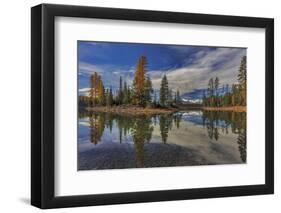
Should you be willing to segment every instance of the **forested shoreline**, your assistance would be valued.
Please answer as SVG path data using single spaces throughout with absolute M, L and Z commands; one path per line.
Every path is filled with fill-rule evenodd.
M 130 86 L 120 75 L 119 84 L 119 88 L 113 90 L 112 86 L 105 88 L 102 77 L 96 72 L 90 75 L 89 83 L 90 87 L 88 91 L 88 95 L 79 96 L 79 107 L 94 111 L 121 112 L 126 110 L 130 113 L 137 114 L 139 111 L 143 113 L 164 113 L 176 111 L 177 109 L 192 106 L 192 104 L 183 103 L 179 90 L 173 90 L 169 87 L 169 83 L 166 74 L 164 74 L 161 80 L 160 90 L 154 89 L 150 78 L 147 72 L 147 59 L 145 56 L 141 56 L 138 60 L 132 84 Z M 227 84 L 220 85 L 219 77 L 211 78 L 208 82 L 207 89 L 203 91 L 202 100 L 201 104 L 197 104 L 197 108 L 208 110 L 235 111 L 245 112 L 247 103 L 247 77 L 246 56 L 242 56 L 237 78 L 237 82 L 231 85 Z
M 246 56 L 243 56 L 241 60 L 239 71 L 237 77 L 237 79 L 238 83 L 234 84 L 231 85 L 231 87 L 227 84 L 220 87 L 220 84 L 219 77 L 213 78 L 210 79 L 208 83 L 208 87 L 207 91 L 204 91 L 203 96 L 202 103 L 205 108 L 213 109 L 217 109 L 222 108 L 229 109 L 234 108 L 239 106 L 242 107 L 246 108 L 247 102 L 247 73 L 246 60 Z
M 124 81 L 120 75 L 119 83 L 119 87 L 117 90 L 113 90 L 111 85 L 109 88 L 105 89 L 103 81 L 100 75 L 95 72 L 90 76 L 90 88 L 88 92 L 88 96 L 79 96 L 79 106 L 86 107 L 90 109 L 97 108 L 102 109 L 102 107 L 114 107 L 125 108 L 123 107 L 132 108 L 136 110 L 142 108 L 169 109 L 176 108 L 181 102 L 179 90 L 174 91 L 169 88 L 169 84 L 166 75 L 163 76 L 160 89 L 157 96 L 156 90 L 152 87 L 152 83 L 150 78 L 147 72 L 147 60 L 145 56 L 141 56 L 138 61 L 133 83 L 132 85 L 128 85 L 126 81 Z

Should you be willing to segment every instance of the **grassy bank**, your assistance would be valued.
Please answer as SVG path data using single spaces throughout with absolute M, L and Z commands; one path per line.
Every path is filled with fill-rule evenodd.
M 211 111 L 228 111 L 241 112 L 245 112 L 247 111 L 247 107 L 245 106 L 230 106 L 226 107 L 203 107 L 204 110 Z
M 122 114 L 135 115 L 147 115 L 162 114 L 166 113 L 168 114 L 173 112 L 178 111 L 178 109 L 172 108 L 156 108 L 146 107 L 146 108 L 134 106 L 119 106 L 105 107 L 99 106 L 97 107 L 87 108 L 88 111 L 99 112 L 106 112 Z

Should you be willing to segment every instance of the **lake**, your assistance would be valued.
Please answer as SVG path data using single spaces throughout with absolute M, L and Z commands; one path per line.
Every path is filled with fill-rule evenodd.
M 78 135 L 78 170 L 89 170 L 112 169 L 135 168 L 164 167 L 179 166 L 213 165 L 226 164 L 237 164 L 246 163 L 246 112 L 212 111 L 197 110 L 191 111 L 187 110 L 169 114 L 149 115 L 141 115 L 135 116 L 123 114 L 104 113 L 86 112 L 88 111 L 79 112 Z

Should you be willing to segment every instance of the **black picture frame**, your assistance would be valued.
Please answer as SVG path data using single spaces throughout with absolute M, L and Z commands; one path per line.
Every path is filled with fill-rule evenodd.
M 233 16 L 216 15 L 170 12 L 105 8 L 99 7 L 73 6 L 46 4 L 42 4 L 31 8 L 31 98 L 31 130 L 31 204 L 37 207 L 45 209 L 52 208 L 114 204 L 147 202 L 177 200 L 187 199 L 208 198 L 269 194 L 274 193 L 274 20 L 269 18 L 264 18 Z M 59 16 L 69 17 L 92 18 L 154 22 L 191 24 L 261 28 L 265 29 L 266 34 L 265 45 L 265 58 L 266 108 L 265 112 L 266 116 L 265 157 L 265 184 L 257 185 L 231 186 L 206 188 L 169 190 L 121 193 L 63 196 L 56 197 L 54 194 L 55 184 L 54 157 L 55 143 L 55 89 L 54 80 L 55 76 L 54 61 L 55 57 L 54 50 L 54 27 L 55 17 Z

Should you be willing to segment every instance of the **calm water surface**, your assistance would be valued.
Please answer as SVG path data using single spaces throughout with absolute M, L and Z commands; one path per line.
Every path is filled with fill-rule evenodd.
M 107 169 L 154 167 L 183 166 L 202 165 L 235 164 L 246 163 L 246 113 L 209 111 L 184 111 L 171 114 L 165 114 L 149 116 L 137 116 L 121 115 L 109 113 L 99 113 L 79 112 L 78 143 L 78 170 Z

